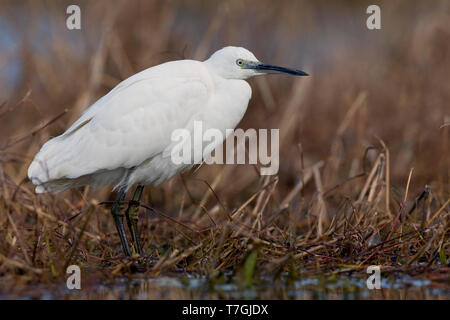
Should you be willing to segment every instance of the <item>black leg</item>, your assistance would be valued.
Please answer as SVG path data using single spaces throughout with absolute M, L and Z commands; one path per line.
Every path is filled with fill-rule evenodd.
M 139 237 L 138 228 L 138 219 L 139 205 L 139 201 L 141 197 L 144 186 L 138 185 L 135 191 L 132 199 L 129 203 L 128 207 L 125 213 L 128 225 L 131 235 L 133 243 L 133 253 L 138 253 L 140 256 L 142 253 Z
M 124 251 L 127 256 L 131 256 L 131 253 L 128 241 L 125 234 L 123 222 L 123 214 L 121 214 L 120 209 L 120 203 L 125 197 L 125 188 L 123 187 L 119 190 L 119 194 L 117 198 L 114 202 L 111 208 L 111 213 L 115 222 L 116 227 L 121 241 L 122 246 Z

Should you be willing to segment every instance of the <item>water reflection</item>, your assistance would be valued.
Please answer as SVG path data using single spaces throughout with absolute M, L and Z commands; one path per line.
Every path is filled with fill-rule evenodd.
M 446 299 L 449 293 L 446 287 L 440 287 L 425 279 L 416 279 L 408 276 L 392 279 L 382 279 L 381 290 L 368 290 L 366 286 L 366 274 L 355 275 L 324 278 L 306 278 L 291 282 L 284 278 L 274 282 L 269 279 L 261 279 L 258 284 L 248 288 L 241 286 L 235 279 L 229 282 L 219 283 L 190 275 L 175 277 L 162 276 L 155 278 L 118 278 L 108 283 L 99 284 L 77 291 L 70 291 L 63 288 L 49 292 L 44 290 L 41 299 Z

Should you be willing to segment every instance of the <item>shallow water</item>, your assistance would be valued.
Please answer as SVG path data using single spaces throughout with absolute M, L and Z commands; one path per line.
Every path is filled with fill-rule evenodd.
M 64 284 L 55 284 L 46 287 L 37 286 L 26 292 L 18 293 L 14 295 L 0 296 L 0 299 L 16 298 L 25 299 L 166 299 L 353 299 L 441 299 L 448 300 L 450 296 L 449 283 L 448 279 L 439 281 L 403 276 L 381 278 L 381 289 L 368 289 L 366 283 L 368 274 L 360 274 L 324 276 L 301 278 L 293 281 L 283 276 L 278 280 L 274 282 L 269 279 L 259 279 L 257 284 L 247 287 L 241 284 L 235 277 L 230 280 L 213 280 L 189 274 L 184 274 L 180 276 L 162 276 L 154 278 L 135 278 L 119 277 L 109 281 L 90 281 L 83 283 L 81 290 L 68 290 Z

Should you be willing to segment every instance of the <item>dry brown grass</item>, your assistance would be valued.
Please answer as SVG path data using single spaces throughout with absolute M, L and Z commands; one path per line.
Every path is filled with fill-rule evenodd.
M 383 3 L 383 30 L 371 32 L 364 29 L 365 3 L 348 1 L 307 3 L 303 2 L 260 2 L 249 19 L 246 9 L 252 3 L 226 2 L 219 4 L 143 1 L 127 5 L 123 2 L 82 2 L 83 31 L 67 31 L 64 27 L 66 2 L 0 2 L 2 20 L 17 31 L 15 45 L 0 51 L 0 68 L 20 63 L 18 76 L 7 95 L 0 111 L 0 296 L 40 296 L 41 287 L 64 282 L 66 266 L 78 263 L 86 276 L 83 283 L 89 287 L 122 276 L 150 278 L 188 274 L 206 277 L 210 284 L 227 282 L 232 278 L 244 287 L 267 280 L 288 282 L 310 277 L 357 274 L 370 265 L 381 265 L 385 275 L 406 275 L 431 281 L 431 286 L 448 290 L 450 167 L 450 80 L 450 48 L 449 5 L 444 0 L 431 9 L 418 0 Z M 59 195 L 35 195 L 31 184 L 26 179 L 26 170 L 34 154 L 49 137 L 59 134 L 80 115 L 81 111 L 123 79 L 146 67 L 183 56 L 201 59 L 225 44 L 245 45 L 264 61 L 300 67 L 313 75 L 308 79 L 268 77 L 252 80 L 253 98 L 240 128 L 280 128 L 280 171 L 278 176 L 261 177 L 253 166 L 204 166 L 196 173 L 186 173 L 157 188 L 146 187 L 140 210 L 140 232 L 147 260 L 124 259 L 107 205 L 99 202 L 111 200 L 108 188 L 93 191 L 88 188 L 70 191 Z M 200 297 L 176 291 L 171 295 L 153 293 L 149 298 Z M 286 293 L 274 292 L 265 298 L 283 298 Z M 51 17 L 43 22 L 44 13 Z

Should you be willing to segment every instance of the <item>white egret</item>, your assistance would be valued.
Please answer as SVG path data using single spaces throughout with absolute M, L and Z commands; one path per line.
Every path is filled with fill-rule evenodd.
M 89 185 L 96 187 L 113 184 L 119 189 L 118 197 L 112 206 L 111 210 L 125 253 L 130 256 L 131 250 L 123 227 L 123 216 L 120 212 L 120 204 L 129 188 L 136 186 L 136 190 L 125 214 L 131 235 L 134 252 L 141 253 L 137 230 L 137 205 L 145 185 L 157 185 L 171 178 L 190 165 L 183 164 L 173 164 L 170 155 L 175 143 L 171 142 L 171 134 L 175 129 L 184 128 L 191 131 L 194 121 L 202 121 L 204 128 L 215 128 L 223 132 L 227 129 L 234 129 L 243 117 L 251 97 L 251 88 L 245 80 L 251 77 L 268 73 L 282 73 L 299 76 L 307 76 L 303 71 L 275 66 L 262 63 L 247 49 L 229 46 L 217 51 L 206 61 L 183 60 L 167 62 L 150 68 L 136 74 L 123 81 L 87 109 L 77 121 L 64 133 L 46 142 L 34 158 L 28 170 L 28 176 L 36 188 L 36 193 L 51 192 L 58 192 L 78 186 Z

